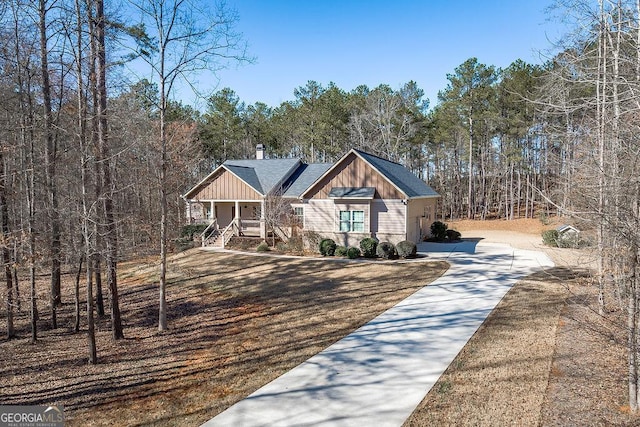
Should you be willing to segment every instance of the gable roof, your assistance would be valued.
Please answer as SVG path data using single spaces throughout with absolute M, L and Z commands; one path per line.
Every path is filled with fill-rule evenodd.
M 210 183 L 213 177 L 222 170 L 226 170 L 239 178 L 261 195 L 265 196 L 279 186 L 284 184 L 285 182 L 302 164 L 299 159 L 262 159 L 258 160 L 227 160 L 182 196 L 187 199 L 195 193 Z
M 263 188 L 261 184 L 257 174 L 254 168 L 244 166 L 230 165 L 223 165 L 223 167 L 234 174 L 259 193 L 263 195 Z
M 422 180 L 412 173 L 405 167 L 401 165 L 368 153 L 355 149 L 351 149 L 337 162 L 301 193 L 302 198 L 316 183 L 329 174 L 335 169 L 352 153 L 363 160 L 379 173 L 397 189 L 409 198 L 425 198 L 440 197 L 440 195 Z
M 368 164 L 408 198 L 422 198 L 441 197 L 432 188 L 402 165 L 356 149 L 352 149 L 334 164 L 322 163 L 304 164 L 298 159 L 227 160 L 183 195 L 186 200 L 211 182 L 218 172 L 225 169 L 239 178 L 263 197 L 280 187 L 284 189 L 283 197 L 290 198 L 301 198 L 321 179 L 330 173 L 352 153 L 359 157 Z
M 404 166 L 359 150 L 353 149 L 353 151 L 373 167 L 390 181 L 396 187 L 410 198 L 429 197 L 439 197 L 439 194 L 422 180 L 412 173 Z

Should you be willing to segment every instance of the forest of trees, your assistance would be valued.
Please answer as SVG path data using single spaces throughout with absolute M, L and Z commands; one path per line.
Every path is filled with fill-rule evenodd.
M 640 128 L 640 3 L 628 1 L 573 1 L 564 9 L 575 30 L 564 39 L 550 59 L 538 65 L 516 60 L 503 70 L 472 57 L 453 70 L 436 100 L 427 100 L 415 81 L 393 88 L 383 83 L 373 89 L 364 85 L 348 90 L 310 80 L 304 87 L 292 88 L 293 99 L 276 106 L 245 104 L 230 87 L 208 95 L 205 112 L 178 101 L 176 81 L 233 62 L 250 62 L 240 36 L 233 28 L 238 16 L 224 7 L 203 19 L 193 19 L 191 2 L 148 0 L 132 3 L 129 9 L 143 24 L 130 26 L 113 10 L 106 10 L 103 0 L 34 0 L 30 1 L 0 1 L 0 209 L 4 279 L 2 295 L 7 338 L 14 337 L 13 316 L 18 309 L 30 311 L 32 341 L 37 341 L 38 318 L 56 328 L 56 309 L 60 302 L 61 270 L 74 268 L 79 274 L 74 298 L 76 302 L 76 331 L 88 331 L 91 362 L 97 361 L 92 332 L 93 314 L 110 315 L 114 340 L 124 337 L 118 306 L 117 262 L 144 254 L 161 254 L 159 330 L 167 329 L 163 314 L 166 255 L 183 222 L 182 193 L 226 159 L 253 158 L 256 144 L 265 144 L 268 157 L 299 157 L 308 162 L 334 162 L 350 148 L 359 148 L 405 165 L 443 195 L 438 214 L 443 219 L 510 219 L 562 214 L 596 230 L 600 263 L 597 275 L 601 307 L 628 309 L 630 397 L 632 409 L 638 410 L 640 382 L 638 279 L 640 275 Z M 36 275 L 50 276 L 50 300 L 36 299 Z M 144 63 L 153 79 L 136 77 L 127 65 L 135 61 Z M 80 289 L 86 290 L 85 322 L 81 322 Z M 617 299 L 606 298 L 612 288 Z

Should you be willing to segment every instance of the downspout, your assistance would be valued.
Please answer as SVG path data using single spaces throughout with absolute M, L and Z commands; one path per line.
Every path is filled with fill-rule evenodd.
M 408 199 L 404 199 L 402 200 L 404 207 L 404 234 L 404 239 L 402 240 L 408 240 L 408 232 L 407 234 L 408 226 L 408 207 L 409 201 Z
M 372 215 L 373 203 L 374 199 L 372 199 L 369 201 L 368 220 L 368 233 L 370 237 L 373 237 L 373 234 L 371 228 L 371 221 Z
M 266 239 L 267 237 L 266 223 L 265 212 L 266 206 L 264 197 L 261 201 L 260 222 L 260 236 L 262 239 Z

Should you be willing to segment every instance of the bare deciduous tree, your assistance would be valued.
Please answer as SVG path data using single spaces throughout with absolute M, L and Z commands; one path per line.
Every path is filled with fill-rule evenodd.
M 131 3 L 139 11 L 142 27 L 137 39 L 139 56 L 148 64 L 158 82 L 159 90 L 159 99 L 160 195 L 161 218 L 160 223 L 160 261 L 158 330 L 162 332 L 167 329 L 166 283 L 168 228 L 167 171 L 169 160 L 167 156 L 167 113 L 170 97 L 176 84 L 182 79 L 188 82 L 196 71 L 214 71 L 225 65 L 228 60 L 246 61 L 245 48 L 241 41 L 240 35 L 235 33 L 233 27 L 237 19 L 237 15 L 222 5 L 213 5 L 209 3 L 195 0 L 144 0 Z

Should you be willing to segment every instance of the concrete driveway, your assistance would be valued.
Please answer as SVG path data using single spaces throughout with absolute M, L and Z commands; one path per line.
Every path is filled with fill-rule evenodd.
M 422 243 L 418 250 L 433 259 L 446 259 L 452 267 L 441 277 L 354 332 L 252 394 L 204 424 L 210 426 L 401 426 L 462 348 L 509 289 L 521 278 L 539 270 L 552 267 L 554 263 L 542 252 L 518 249 L 504 244 L 484 243 L 480 240 L 466 240 L 459 243 L 447 244 Z

